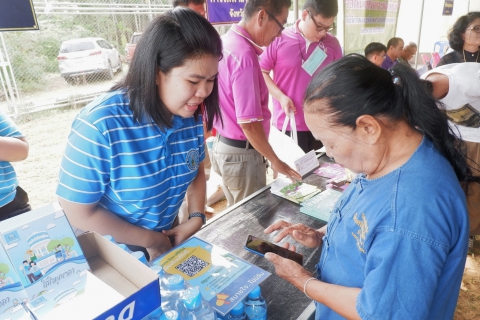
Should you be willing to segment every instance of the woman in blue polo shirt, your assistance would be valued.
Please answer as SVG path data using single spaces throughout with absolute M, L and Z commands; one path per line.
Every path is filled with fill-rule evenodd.
M 153 20 L 142 35 L 127 75 L 124 81 L 114 86 L 109 92 L 87 105 L 74 120 L 61 166 L 57 191 L 60 202 L 72 225 L 82 230 L 89 230 L 112 235 L 116 241 L 145 248 L 152 259 L 186 239 L 199 230 L 205 220 L 204 210 L 206 186 L 203 167 L 204 147 L 202 116 L 199 105 L 205 103 L 204 118 L 210 130 L 214 117 L 219 115 L 217 76 L 218 62 L 222 55 L 222 47 L 219 35 L 207 20 L 190 9 L 176 8 Z M 181 224 L 175 223 L 179 208 L 186 195 L 189 205 L 189 219 Z
M 394 66 L 391 73 L 376 66 L 362 56 L 349 55 L 326 68 L 312 80 L 306 92 L 304 105 L 307 124 L 315 137 L 324 143 L 328 155 L 358 174 L 337 202 L 332 210 L 327 226 L 316 230 L 303 225 L 280 221 L 265 229 L 266 233 L 281 230 L 274 240 L 279 241 L 288 235 L 300 243 L 309 247 L 322 246 L 321 256 L 315 275 L 294 262 L 269 253 L 265 257 L 275 264 L 276 272 L 316 301 L 316 319 L 453 319 L 466 259 L 469 229 L 465 195 L 460 185 L 477 181 L 467 164 L 463 142 L 453 134 L 448 125 L 446 116 L 426 89 L 427 84 L 419 80 L 412 69 L 402 64 Z

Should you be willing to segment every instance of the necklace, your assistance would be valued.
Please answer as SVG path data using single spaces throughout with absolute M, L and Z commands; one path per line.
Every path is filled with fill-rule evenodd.
M 463 49 L 462 48 L 463 52 L 464 62 L 467 62 L 465 56 L 465 50 Z M 477 56 L 475 62 L 475 63 L 478 62 L 478 58 L 480 54 L 479 55 L 479 51 L 477 51 Z M 474 54 L 472 52 L 472 58 Z

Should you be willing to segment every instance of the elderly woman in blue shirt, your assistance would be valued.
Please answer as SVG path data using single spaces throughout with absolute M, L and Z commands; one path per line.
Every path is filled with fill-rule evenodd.
M 306 92 L 304 105 L 307 124 L 315 137 L 324 143 L 328 155 L 358 174 L 334 206 L 327 225 L 319 230 L 285 221 L 278 221 L 266 229 L 266 234 L 279 230 L 274 241 L 279 241 L 288 236 L 307 247 L 322 246 L 322 254 L 315 275 L 294 262 L 269 253 L 265 257 L 275 264 L 276 272 L 316 301 L 316 319 L 452 319 L 457 301 L 466 258 L 469 229 L 465 195 L 460 185 L 476 181 L 466 161 L 463 143 L 449 129 L 446 117 L 428 91 L 426 83 L 422 82 L 408 66 L 398 64 L 389 72 L 376 66 L 362 56 L 350 55 L 334 63 L 313 79 Z M 287 241 L 285 247 L 295 250 Z

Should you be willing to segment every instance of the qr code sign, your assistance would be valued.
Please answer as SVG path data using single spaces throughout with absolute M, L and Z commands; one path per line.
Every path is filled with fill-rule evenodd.
M 184 273 L 190 277 L 194 276 L 202 270 L 209 265 L 209 263 L 193 255 L 188 258 L 188 259 L 177 266 L 176 265 L 176 269 Z

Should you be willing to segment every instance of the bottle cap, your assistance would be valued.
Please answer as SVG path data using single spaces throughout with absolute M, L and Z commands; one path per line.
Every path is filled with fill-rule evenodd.
M 243 301 L 241 301 L 235 306 L 234 307 L 230 312 L 231 315 L 234 316 L 240 316 L 244 314 L 244 305 Z
M 159 277 L 163 277 L 164 275 L 164 270 L 162 266 L 157 265 L 153 265 L 149 268 L 151 269 L 159 275 Z
M 160 320 L 180 320 L 178 312 L 174 310 L 168 310 L 170 311 L 166 311 L 160 318 Z
M 130 254 L 133 256 L 141 262 L 146 265 L 148 265 L 148 262 L 145 255 L 142 251 L 136 251 Z
M 184 280 L 182 276 L 178 275 L 170 275 L 166 280 L 165 284 L 168 290 L 180 290 L 184 289 Z
M 129 252 L 131 250 L 124 244 L 118 244 L 119 247 L 125 251 Z
M 115 243 L 116 243 L 116 242 L 113 237 L 114 236 L 108 235 L 104 235 L 103 237 L 109 241 Z
M 188 288 L 190 289 L 185 290 L 182 296 L 182 301 L 186 309 L 190 310 L 194 310 L 200 306 L 202 302 L 200 293 L 198 288 Z
M 249 298 L 253 299 L 257 299 L 259 298 L 261 294 L 261 290 L 259 286 L 256 286 L 248 295 Z

